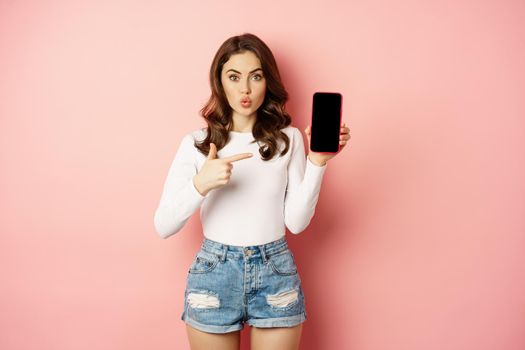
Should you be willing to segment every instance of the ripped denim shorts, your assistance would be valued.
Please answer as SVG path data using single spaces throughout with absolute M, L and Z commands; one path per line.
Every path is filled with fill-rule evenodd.
M 300 279 L 292 252 L 289 249 L 284 236 L 278 240 L 263 245 L 246 247 L 227 245 L 205 238 L 188 271 L 183 312 L 180 319 L 198 330 L 213 333 L 226 333 L 243 329 L 244 323 L 257 327 L 290 327 L 298 325 L 306 320 L 305 302 Z

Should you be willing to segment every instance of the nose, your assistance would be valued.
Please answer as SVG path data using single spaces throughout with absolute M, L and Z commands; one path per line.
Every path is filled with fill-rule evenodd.
M 247 78 L 241 85 L 241 93 L 244 94 L 249 94 L 250 92 L 249 82 Z

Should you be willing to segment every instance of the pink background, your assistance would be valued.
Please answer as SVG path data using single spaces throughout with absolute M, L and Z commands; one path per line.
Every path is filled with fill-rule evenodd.
M 197 1 L 5 1 L 0 1 L 0 274 L 0 348 L 4 350 L 27 349 L 79 350 L 188 349 L 184 324 L 180 319 L 187 268 L 202 239 L 198 211 L 178 234 L 163 241 L 153 229 L 153 216 L 169 166 L 183 134 L 205 125 L 197 113 L 209 96 L 208 72 L 214 53 L 227 37 L 251 31 L 271 47 L 290 95 L 288 106 L 294 125 L 302 130 L 309 124 L 313 91 L 338 91 L 344 95 L 343 118 L 352 129 L 352 140 L 342 153 L 329 162 L 315 216 L 307 230 L 296 236 L 287 233 L 304 284 L 309 318 L 304 326 L 301 349 L 395 350 L 516 350 L 525 348 L 525 102 L 525 3 L 521 1 L 289 1 L 285 2 Z

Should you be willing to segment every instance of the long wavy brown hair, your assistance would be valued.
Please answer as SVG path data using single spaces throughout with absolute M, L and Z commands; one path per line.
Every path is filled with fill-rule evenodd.
M 289 148 L 290 141 L 287 135 L 281 129 L 291 124 L 291 117 L 283 107 L 288 99 L 288 94 L 283 85 L 274 56 L 268 46 L 256 35 L 249 33 L 244 34 L 228 38 L 219 48 L 215 55 L 211 65 L 209 75 L 211 91 L 211 96 L 200 112 L 207 124 L 207 136 L 201 143 L 195 141 L 194 146 L 205 156 L 209 155 L 210 142 L 215 143 L 218 151 L 225 146 L 229 140 L 229 131 L 233 128 L 232 115 L 232 109 L 224 92 L 221 80 L 221 75 L 223 66 L 233 54 L 243 53 L 248 50 L 252 52 L 259 58 L 266 81 L 266 91 L 263 103 L 258 109 L 256 119 L 252 132 L 255 140 L 251 143 L 258 142 L 259 146 L 259 152 L 265 161 L 272 159 L 278 150 L 278 143 L 281 139 L 286 147 L 281 151 L 280 156 L 286 154 Z

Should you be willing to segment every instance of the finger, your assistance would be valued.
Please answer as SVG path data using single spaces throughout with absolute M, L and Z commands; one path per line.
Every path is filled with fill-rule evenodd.
M 228 162 L 232 162 L 248 158 L 252 157 L 254 155 L 251 153 L 242 153 L 240 154 L 234 155 L 229 157 L 221 158 L 224 160 Z
M 210 143 L 210 147 L 208 157 L 206 158 L 210 159 L 214 159 L 217 158 L 217 149 L 215 144 L 214 143 Z

